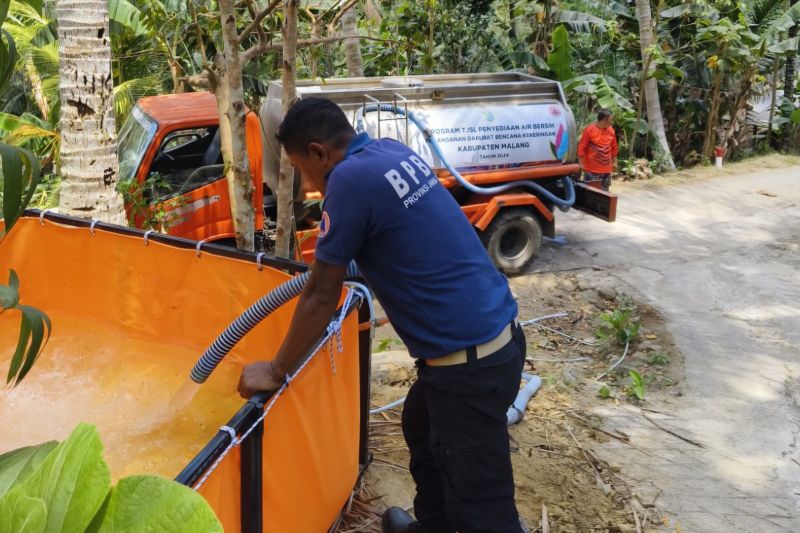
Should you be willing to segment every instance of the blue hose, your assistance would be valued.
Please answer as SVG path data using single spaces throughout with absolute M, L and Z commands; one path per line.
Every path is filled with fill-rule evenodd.
M 199 384 L 205 382 L 213 371 L 238 342 L 259 323 L 280 307 L 301 293 L 310 275 L 310 271 L 308 271 L 283 283 L 254 303 L 229 325 L 206 350 L 197 362 L 191 371 L 190 376 L 193 381 Z M 355 279 L 359 277 L 358 267 L 352 261 L 346 270 L 346 279 Z
M 526 187 L 533 190 L 566 212 L 575 203 L 575 187 L 570 177 L 564 176 L 559 178 L 566 190 L 566 198 L 560 198 L 545 188 L 531 180 L 522 180 L 492 187 L 482 187 L 474 185 L 466 179 L 445 159 L 438 143 L 429 128 L 410 111 L 407 114 L 408 119 L 418 128 L 436 156 L 441 160 L 445 167 L 462 187 L 475 194 L 494 195 L 517 187 Z M 389 104 L 372 104 L 364 107 L 362 112 L 357 116 L 356 127 L 357 131 L 365 131 L 363 113 L 379 111 L 385 111 L 400 115 L 407 115 L 405 110 Z

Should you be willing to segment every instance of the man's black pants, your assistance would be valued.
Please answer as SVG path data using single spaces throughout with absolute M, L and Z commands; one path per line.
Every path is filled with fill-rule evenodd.
M 601 189 L 605 191 L 609 191 L 612 178 L 611 173 L 595 173 L 584 171 L 583 181 L 586 182 L 596 181 L 600 181 L 601 185 Z
M 411 388 L 405 402 L 402 418 L 403 433 L 411 454 L 410 470 L 418 488 L 413 508 L 422 531 L 441 533 L 479 533 L 487 532 L 518 533 L 522 531 L 514 502 L 514 487 L 506 413 L 518 393 L 526 348 L 522 327 L 511 325 L 515 330 L 511 341 L 497 352 L 477 360 L 473 348 L 466 364 L 440 367 L 426 366 L 423 361 L 418 364 L 419 377 Z

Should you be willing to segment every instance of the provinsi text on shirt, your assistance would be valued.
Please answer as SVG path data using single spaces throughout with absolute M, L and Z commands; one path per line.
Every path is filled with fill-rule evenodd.
M 400 161 L 399 165 L 408 177 L 408 179 L 404 178 L 399 169 L 391 169 L 383 175 L 392 186 L 400 199 L 403 199 L 404 208 L 408 208 L 414 204 L 432 188 L 440 183 L 436 177 L 432 175 L 432 171 L 418 156 L 412 155 L 406 160 Z M 411 192 L 411 188 L 410 181 L 419 186 L 414 192 Z M 424 182 L 420 181 L 420 177 L 424 180 Z M 417 174 L 421 174 L 419 178 Z

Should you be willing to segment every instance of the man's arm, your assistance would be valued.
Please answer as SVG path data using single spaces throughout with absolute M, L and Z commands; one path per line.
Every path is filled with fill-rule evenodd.
M 253 363 L 243 368 L 238 387 L 239 394 L 247 399 L 257 392 L 275 390 L 280 387 L 286 374 L 295 369 L 301 359 L 312 347 L 322 335 L 330 321 L 339 301 L 346 272 L 346 266 L 339 266 L 324 262 L 317 259 L 313 265 L 311 274 L 298 302 L 289 330 L 274 360 Z
M 618 167 L 618 143 L 616 133 L 612 127 L 612 166 L 614 171 L 616 171 Z

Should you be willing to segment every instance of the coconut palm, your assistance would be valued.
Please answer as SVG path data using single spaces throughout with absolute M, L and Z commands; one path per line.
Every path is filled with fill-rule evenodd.
M 8 18 L 4 27 L 15 41 L 18 55 L 14 77 L 0 99 L 0 135 L 7 143 L 28 148 L 38 156 L 45 174 L 57 169 L 61 138 L 58 129 L 60 118 L 59 75 L 59 47 L 56 38 L 56 21 L 23 2 L 10 2 Z M 164 92 L 165 82 L 169 77 L 167 63 L 162 54 L 149 54 L 139 53 L 134 60 L 117 60 L 118 67 L 114 72 L 114 106 L 117 124 L 122 123 L 138 98 Z M 108 6 L 116 20 L 115 28 L 125 42 L 115 46 L 126 46 L 131 43 L 125 37 L 143 31 L 138 19 L 138 10 L 123 0 L 111 0 Z
M 360 77 L 364 75 L 362 57 L 360 47 L 360 43 L 358 39 L 348 39 L 344 41 L 347 70 L 348 76 L 355 77 Z M 355 6 L 344 12 L 341 18 L 342 33 L 345 35 L 355 35 L 358 33 Z
M 126 224 L 122 195 L 116 189 L 118 170 L 116 155 L 116 130 L 114 118 L 110 39 L 108 28 L 108 4 L 106 0 L 59 0 L 56 6 L 60 63 L 60 92 L 61 112 L 59 128 L 61 135 L 60 162 L 61 185 L 60 208 L 64 213 L 87 218 L 94 218 L 117 224 Z
M 651 60 L 651 51 L 654 41 L 650 0 L 636 0 L 636 12 L 639 23 L 639 35 L 643 65 L 642 70 L 645 103 L 647 107 L 647 118 L 650 128 L 654 131 L 663 152 L 667 168 L 671 170 L 675 168 L 666 134 L 659 96 L 657 80 L 653 75 L 655 67 Z

